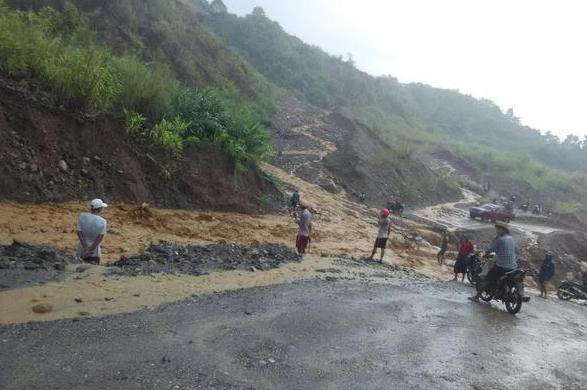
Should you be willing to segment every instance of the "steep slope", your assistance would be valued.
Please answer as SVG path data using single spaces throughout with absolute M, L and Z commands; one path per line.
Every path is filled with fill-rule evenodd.
M 45 106 L 26 98 L 12 88 L 0 84 L 0 200 L 12 200 L 21 202 L 66 201 L 83 198 L 102 197 L 107 200 L 139 203 L 146 202 L 163 207 L 197 208 L 246 212 L 272 211 L 281 203 L 281 195 L 269 180 L 256 171 L 245 171 L 237 169 L 234 162 L 218 149 L 210 147 L 192 147 L 187 150 L 183 159 L 178 161 L 157 153 L 147 153 L 140 150 L 126 137 L 119 120 L 110 116 L 102 116 L 92 120 Z
M 50 6 L 58 10 L 67 12 L 67 5 L 72 4 L 85 13 L 91 23 L 91 27 L 100 43 L 120 55 L 128 54 L 137 56 L 146 63 L 153 63 L 164 68 L 186 85 L 196 87 L 216 87 L 251 99 L 267 108 L 271 97 L 271 86 L 245 61 L 225 46 L 221 41 L 208 31 L 200 19 L 202 11 L 208 7 L 204 1 L 160 0 L 8 0 L 6 4 L 23 9 L 39 9 L 46 6 Z
M 257 8 L 252 14 L 242 18 L 228 13 L 220 0 L 210 4 L 204 0 L 74 0 L 8 0 L 8 4 L 24 8 L 51 5 L 67 14 L 71 3 L 83 10 L 100 45 L 119 55 L 137 58 L 161 74 L 169 75 L 157 81 L 167 85 L 178 80 L 186 86 L 215 87 L 239 109 L 247 107 L 266 124 L 272 125 L 278 159 L 283 166 L 301 164 L 295 171 L 307 179 L 336 191 L 343 189 L 351 195 L 367 190 L 378 204 L 392 197 L 401 197 L 412 205 L 459 197 L 454 178 L 434 170 L 434 160 L 455 159 L 464 161 L 468 168 L 466 174 L 479 184 L 475 188 L 491 187 L 500 191 L 517 193 L 520 197 L 567 209 L 579 207 L 587 194 L 587 175 L 579 172 L 587 169 L 587 149 L 583 143 L 572 141 L 561 144 L 551 137 L 543 137 L 535 130 L 522 126 L 512 112 L 504 113 L 492 102 L 418 84 L 403 85 L 391 77 L 373 77 L 357 69 L 351 61 L 330 55 L 290 35 Z M 312 158 L 313 150 L 292 149 L 287 145 L 292 134 L 305 138 L 319 137 L 318 144 L 327 147 Z M 311 104 L 304 123 L 291 126 L 285 118 L 296 115 L 296 109 L 285 103 L 293 100 Z M 146 114 L 148 124 L 162 118 L 173 121 L 176 114 L 172 109 L 163 114 Z M 328 128 L 342 136 L 333 141 L 322 137 L 322 128 Z M 311 113 L 324 110 L 317 123 Z M 191 117 L 177 123 L 178 127 L 190 122 Z M 353 160 L 352 171 L 342 165 Z M 134 105 L 149 110 L 140 101 Z M 305 156 L 311 156 L 311 161 L 303 161 Z
M 448 153 L 465 160 L 472 168 L 471 175 L 482 184 L 517 193 L 522 197 L 537 199 L 535 195 L 548 187 L 554 195 L 542 199 L 550 204 L 579 201 L 587 194 L 587 144 L 571 137 L 562 143 L 550 135 L 542 136 L 538 131 L 522 125 L 511 110 L 504 114 L 493 102 L 473 98 L 454 91 L 434 88 L 420 84 L 402 84 L 390 77 L 373 77 L 355 68 L 352 62 L 333 56 L 290 35 L 277 23 L 268 19 L 258 7 L 251 15 L 240 17 L 226 13 L 207 14 L 205 19 L 210 28 L 258 69 L 265 77 L 284 88 L 294 91 L 312 103 L 326 109 L 342 110 L 353 119 L 358 119 L 392 146 L 392 153 L 401 154 L 403 148 L 427 161 L 430 152 L 436 156 Z
M 36 1 L 10 2 L 15 6 L 36 9 L 17 12 L 0 0 L 0 105 L 2 183 L 0 198 L 21 201 L 62 201 L 84 197 L 100 196 L 111 200 L 151 202 L 160 206 L 233 210 L 248 212 L 274 210 L 282 195 L 256 166 L 270 151 L 269 135 L 258 120 L 270 106 L 262 102 L 271 98 L 271 86 L 253 69 L 204 29 L 197 20 L 196 7 L 180 1 L 78 1 L 79 9 L 69 1 Z
M 395 154 L 391 145 L 368 127 L 347 117 L 341 113 L 322 110 L 298 100 L 289 98 L 280 100 L 275 122 L 274 139 L 274 148 L 277 152 L 276 163 L 288 171 L 333 193 L 345 192 L 350 199 L 357 201 L 362 191 L 367 194 L 367 203 L 377 206 L 383 205 L 394 199 L 401 199 L 411 206 L 415 204 L 428 204 L 461 198 L 460 190 L 450 178 L 442 177 L 419 160 Z

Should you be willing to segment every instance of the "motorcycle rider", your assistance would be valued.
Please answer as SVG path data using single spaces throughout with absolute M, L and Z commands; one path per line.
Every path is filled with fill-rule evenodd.
M 480 294 L 485 290 L 487 286 L 495 285 L 501 276 L 517 268 L 516 244 L 510 233 L 509 225 L 502 222 L 497 222 L 495 225 L 497 237 L 492 246 L 486 253 L 486 257 L 488 253 L 495 253 L 495 266 L 489 271 L 485 280 L 477 284 L 477 295 L 468 298 L 472 301 L 479 302 Z M 518 291 L 523 291 L 523 287 Z

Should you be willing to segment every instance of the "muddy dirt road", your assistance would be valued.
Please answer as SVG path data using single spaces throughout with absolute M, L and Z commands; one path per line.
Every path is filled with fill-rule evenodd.
M 583 307 L 535 300 L 514 317 L 504 312 L 501 307 L 466 302 L 466 296 L 472 291 L 464 285 L 426 281 L 403 282 L 391 279 L 365 281 L 328 279 L 298 282 L 192 298 L 146 311 L 101 318 L 34 323 L 0 328 L 0 388 L 7 389 L 277 389 L 504 389 L 581 389 L 587 381 L 587 318 Z

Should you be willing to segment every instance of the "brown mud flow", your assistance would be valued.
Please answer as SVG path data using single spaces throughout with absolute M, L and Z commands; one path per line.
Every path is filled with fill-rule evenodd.
M 356 272 L 356 266 L 343 265 L 335 258 L 362 257 L 369 254 L 376 234 L 377 210 L 348 201 L 344 195 L 334 195 L 313 184 L 308 183 L 273 166 L 266 165 L 262 168 L 300 190 L 303 198 L 315 207 L 314 236 L 309 255 L 300 263 L 288 263 L 263 272 L 246 270 L 221 271 L 200 276 L 159 274 L 131 277 L 107 277 L 105 266 L 93 267 L 79 274 L 70 266 L 65 273 L 65 279 L 36 286 L 0 292 L 0 321 L 4 324 L 103 315 L 132 311 L 144 306 L 155 306 L 161 303 L 175 301 L 191 295 L 280 283 L 323 275 L 319 270 L 336 269 L 343 274 Z M 106 262 L 115 262 L 122 255 L 133 255 L 144 250 L 152 243 L 162 240 L 181 245 L 200 245 L 211 244 L 222 240 L 240 245 L 279 244 L 293 247 L 297 228 L 292 218 L 286 214 L 263 214 L 259 215 L 218 212 L 204 212 L 154 208 L 143 205 L 113 204 L 104 214 L 110 225 L 103 249 Z M 76 244 L 75 224 L 77 213 L 87 210 L 86 202 L 71 202 L 58 204 L 24 205 L 0 202 L 0 244 L 10 245 L 15 237 L 34 244 L 49 245 L 73 255 Z M 394 223 L 394 232 L 386 258 L 394 264 L 415 269 L 427 275 L 445 278 L 450 277 L 450 266 L 438 268 L 434 257 L 436 249 L 427 242 L 437 243 L 440 238 L 433 230 L 409 221 L 397 219 Z M 32 311 L 32 305 L 49 303 L 53 310 L 45 314 L 37 314 Z M 409 239 L 414 235 L 424 237 L 423 244 L 417 245 Z M 365 268 L 361 274 L 381 271 L 376 264 L 374 270 Z

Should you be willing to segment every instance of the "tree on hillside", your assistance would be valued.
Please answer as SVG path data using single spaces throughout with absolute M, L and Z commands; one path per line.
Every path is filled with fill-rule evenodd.
M 515 114 L 513 108 L 509 108 L 506 113 L 506 117 L 511 121 L 516 124 L 519 124 L 520 122 L 519 118 L 515 116 Z
M 266 14 L 263 8 L 258 6 L 254 8 L 252 12 L 252 15 L 259 17 L 266 17 Z
M 556 144 L 560 144 L 560 138 L 552 133 L 551 131 L 547 131 L 544 136 L 545 139 L 547 143 Z
M 210 8 L 211 12 L 219 14 L 225 14 L 229 11 L 228 10 L 227 6 L 224 4 L 222 0 L 215 0 L 210 4 Z
M 570 133 L 565 139 L 562 143 L 562 144 L 565 148 L 572 149 L 580 149 L 581 147 L 581 142 L 578 136 L 571 134 Z

